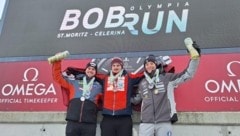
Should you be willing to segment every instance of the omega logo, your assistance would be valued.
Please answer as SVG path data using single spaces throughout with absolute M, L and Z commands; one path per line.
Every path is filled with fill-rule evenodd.
M 203 99 L 207 102 L 239 102 L 239 100 L 238 95 L 230 96 L 226 95 L 226 93 L 230 93 L 239 94 L 240 92 L 240 79 L 229 79 L 228 81 L 224 80 L 217 80 L 211 79 L 206 81 L 205 86 L 206 91 L 212 94 L 223 94 L 220 96 L 207 96 Z M 226 67 L 228 73 L 226 74 L 230 77 L 236 77 L 236 71 L 233 70 L 232 65 L 238 63 L 240 68 L 240 61 L 232 61 L 228 63 Z
M 232 80 L 230 80 L 227 84 L 227 81 L 222 80 L 221 82 L 214 80 L 209 80 L 205 83 L 205 87 L 208 92 L 212 93 L 216 93 L 220 92 L 223 93 L 226 89 L 229 92 L 233 91 L 238 92 L 240 91 L 240 79 L 236 79 L 238 80 L 235 82 Z M 227 66 L 228 76 L 230 77 L 234 77 L 237 75 L 232 71 L 231 67 L 233 63 L 237 63 L 240 64 L 240 61 L 232 61 L 227 64 Z M 215 88 L 214 89 L 210 89 L 210 84 L 215 85 Z
M 48 85 L 40 82 L 38 82 L 39 72 L 37 68 L 29 68 L 25 70 L 23 74 L 23 80 L 21 80 L 25 83 L 10 84 L 12 83 L 6 84 L 2 87 L 1 92 L 3 96 L 23 95 L 29 96 L 36 95 L 46 95 L 51 94 L 56 95 L 56 93 L 55 89 L 53 85 L 53 83 L 49 84 Z M 33 72 L 33 77 L 31 77 L 31 73 Z
M 233 62 L 229 62 L 227 66 L 228 75 L 231 77 L 237 76 L 236 75 L 232 70 L 231 68 L 232 64 L 236 63 L 240 64 L 240 61 L 231 61 Z M 239 64 L 239 66 L 240 66 L 240 65 Z

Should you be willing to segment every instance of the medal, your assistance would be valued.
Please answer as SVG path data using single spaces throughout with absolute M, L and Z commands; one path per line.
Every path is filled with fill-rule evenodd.
M 80 99 L 81 101 L 85 101 L 85 97 L 82 96 Z
M 158 94 L 159 93 L 158 89 L 155 89 L 154 92 L 154 94 Z
M 110 84 L 108 90 L 113 90 L 114 86 L 113 88 L 113 84 Z
M 153 83 L 150 83 L 148 86 L 149 89 L 153 89 L 154 85 Z
M 148 95 L 144 95 L 144 98 L 147 99 L 148 97 Z

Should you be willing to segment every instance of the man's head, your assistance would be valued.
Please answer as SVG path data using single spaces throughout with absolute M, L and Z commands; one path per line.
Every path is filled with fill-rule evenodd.
M 117 57 L 113 57 L 111 63 L 111 69 L 114 74 L 118 74 L 123 68 L 123 62 L 121 58 Z
M 150 74 L 150 73 L 155 72 L 155 71 L 157 67 L 157 61 L 155 56 L 151 54 L 147 56 L 144 61 L 144 68 L 146 72 Z
M 93 62 L 89 62 L 86 66 L 85 72 L 88 77 L 91 78 L 95 76 L 97 72 L 97 64 Z

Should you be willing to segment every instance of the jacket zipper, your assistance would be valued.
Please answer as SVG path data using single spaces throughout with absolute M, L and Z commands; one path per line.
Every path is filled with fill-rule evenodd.
M 79 122 L 82 122 L 82 117 L 84 104 L 84 101 L 82 101 L 80 112 L 80 115 Z
M 111 114 L 115 115 L 115 111 L 116 101 L 116 92 L 114 92 L 113 107 L 113 113 Z
M 156 124 L 156 120 L 155 117 L 156 119 L 155 115 L 156 117 L 155 112 L 155 107 L 154 98 L 152 90 L 151 91 L 152 98 L 153 106 L 153 110 L 154 120 L 154 124 Z

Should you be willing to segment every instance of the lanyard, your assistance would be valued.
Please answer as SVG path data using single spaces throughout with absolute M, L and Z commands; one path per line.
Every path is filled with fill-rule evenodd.
M 156 70 L 153 77 L 152 78 L 150 77 L 149 76 L 145 71 L 144 74 L 147 81 L 149 84 L 148 88 L 151 89 L 153 89 L 154 85 L 156 88 L 156 83 L 159 83 L 159 71 L 157 68 Z
M 84 76 L 83 79 L 83 90 L 82 97 L 87 98 L 91 97 L 90 96 L 91 91 L 90 93 L 90 91 L 92 87 L 93 83 L 95 79 L 95 77 L 92 78 L 89 82 L 88 84 L 87 81 L 86 76 Z
M 123 71 L 123 68 L 119 73 L 114 76 L 111 70 L 110 75 L 110 81 L 112 85 L 114 81 L 115 80 L 122 75 Z

